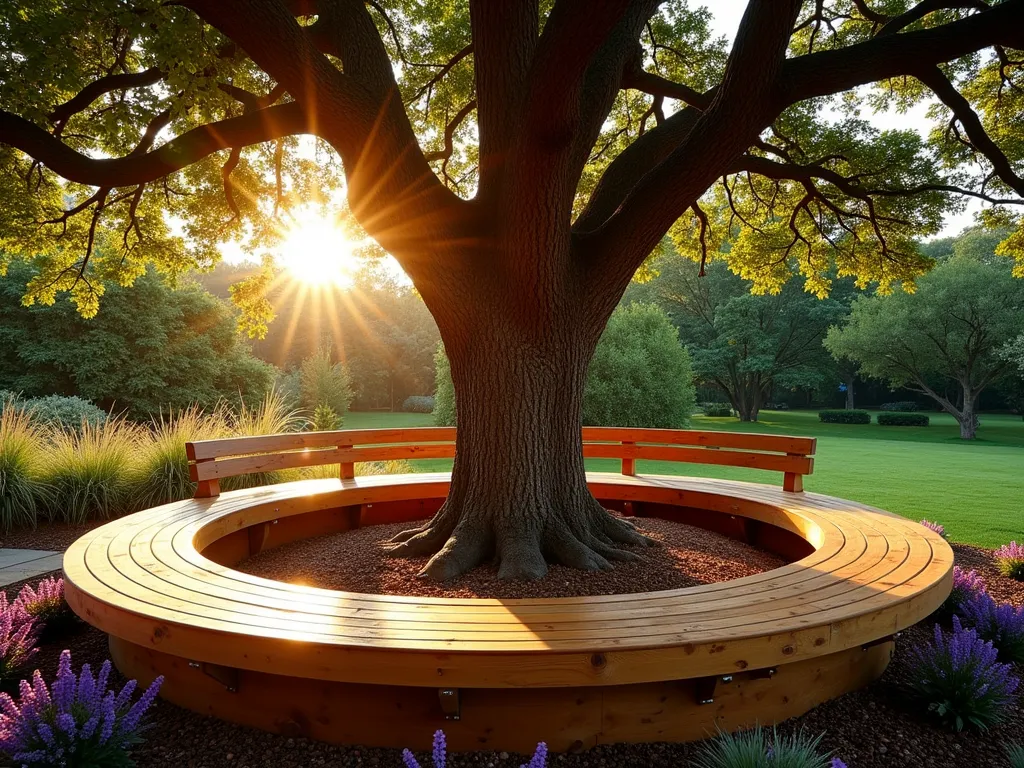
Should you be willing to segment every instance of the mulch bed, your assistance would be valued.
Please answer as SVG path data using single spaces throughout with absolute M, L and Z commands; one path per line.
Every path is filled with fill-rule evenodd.
M 435 583 L 417 577 L 429 558 L 390 558 L 384 550 L 390 538 L 403 530 L 418 526 L 418 522 L 371 526 L 301 541 L 270 550 L 238 564 L 236 568 L 251 574 L 282 581 L 338 590 L 368 593 L 438 597 L 483 598 L 568 597 L 621 594 L 681 588 L 739 578 L 780 567 L 785 561 L 769 553 L 704 529 L 654 518 L 633 519 L 640 531 L 661 544 L 654 547 L 626 547 L 643 558 L 639 561 L 618 563 L 612 571 L 590 572 L 552 565 L 546 578 L 537 582 L 499 581 L 496 566 L 484 566 L 449 582 Z
M 933 725 L 902 693 L 910 673 L 910 649 L 931 639 L 931 623 L 925 622 L 907 631 L 897 643 L 896 655 L 883 678 L 868 687 L 825 704 L 778 727 L 781 733 L 802 728 L 810 734 L 825 733 L 821 747 L 843 758 L 851 768 L 944 768 L 963 765 L 967 768 L 1007 767 L 1003 750 L 1008 741 L 1024 742 L 1024 711 L 1018 706 L 1008 722 L 985 733 L 949 733 Z M 398 750 L 334 746 L 299 738 L 288 738 L 222 722 L 161 702 L 151 712 L 152 727 L 135 756 L 140 768 L 287 768 L 369 766 L 402 768 Z M 693 764 L 698 746 L 661 743 L 598 747 L 578 755 L 553 755 L 549 765 L 561 768 L 684 768 Z M 735 559 L 744 545 L 704 540 L 701 550 L 691 538 L 684 543 L 697 549 L 688 555 L 703 565 L 672 568 L 675 575 L 666 577 L 674 587 L 711 578 L 734 578 L 747 572 Z M 70 648 L 76 669 L 84 661 L 96 667 L 107 657 L 106 637 L 85 624 L 58 643 L 44 645 L 35 662 L 52 679 L 61 648 Z M 988 550 L 953 544 L 960 567 L 977 569 L 987 580 L 990 592 L 998 599 L 1024 606 L 1024 584 L 999 576 Z M 493 752 L 473 752 L 450 757 L 450 768 L 517 768 L 527 756 Z M 658 563 L 659 568 L 675 559 L 672 534 L 655 521 L 643 521 L 646 530 L 662 539 L 667 546 L 644 551 L 649 563 Z M 248 567 L 299 566 L 299 558 L 282 549 L 249 562 Z M 338 557 L 329 564 L 333 574 L 320 574 L 320 583 L 344 583 L 345 559 Z M 485 589 L 494 576 L 473 576 L 455 587 L 459 590 Z M 759 553 L 755 572 L 769 566 L 772 556 Z M 548 581 L 554 583 L 561 571 L 553 568 Z M 12 595 L 20 584 L 6 589 Z M 554 590 L 565 595 L 564 586 Z
M 75 541 L 88 532 L 108 522 L 104 520 L 94 520 L 81 524 L 57 523 L 43 523 L 34 528 L 20 528 L 5 534 L 0 534 L 0 547 L 4 548 L 58 551 L 64 551 Z

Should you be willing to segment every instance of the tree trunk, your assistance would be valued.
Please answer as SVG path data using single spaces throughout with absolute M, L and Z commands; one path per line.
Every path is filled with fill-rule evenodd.
M 755 422 L 758 420 L 759 412 L 762 402 L 762 390 L 759 383 L 746 383 L 738 394 L 735 405 L 740 421 L 745 422 Z
M 543 319 L 544 311 L 520 295 L 503 310 L 491 308 L 487 313 L 469 311 L 459 322 L 440 312 L 439 322 L 448 354 L 456 396 L 458 440 L 450 490 L 446 502 L 428 524 L 395 536 L 392 554 L 402 556 L 433 555 L 422 574 L 437 580 L 451 579 L 489 560 L 497 562 L 499 579 L 536 579 L 544 576 L 549 562 L 589 570 L 609 570 L 613 560 L 635 560 L 637 556 L 619 544 L 644 545 L 651 543 L 629 523 L 608 513 L 593 497 L 586 484 L 582 452 L 581 415 L 585 374 L 601 330 L 579 321 Z
M 962 391 L 963 404 L 959 414 L 957 417 L 960 425 L 960 433 L 961 439 L 970 440 L 975 439 L 979 420 L 975 410 L 977 395 L 967 391 L 965 387 Z
M 852 411 L 855 407 L 854 389 L 855 377 L 853 376 L 848 376 L 846 383 L 846 399 L 845 408 Z

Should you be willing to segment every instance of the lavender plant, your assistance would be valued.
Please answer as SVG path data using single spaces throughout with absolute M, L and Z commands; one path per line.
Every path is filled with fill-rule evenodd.
M 741 733 L 721 733 L 714 739 L 704 744 L 695 764 L 699 768 L 846 768 L 842 761 L 820 753 L 819 748 L 822 735 L 811 737 L 802 731 L 780 736 L 776 730 L 768 731 L 758 727 Z
M 985 591 L 961 604 L 959 614 L 964 625 L 973 628 L 982 640 L 991 642 L 998 652 L 1002 661 L 1024 663 L 1024 607 L 1018 609 L 1007 603 L 999 604 Z
M 41 624 L 41 640 L 56 638 L 63 634 L 77 618 L 64 598 L 64 583 L 62 578 L 50 577 L 41 581 L 35 588 L 26 584 L 20 591 L 16 600 L 28 615 Z
M 975 570 L 965 571 L 958 566 L 954 566 L 953 573 L 953 585 L 950 594 L 940 607 L 937 612 L 943 619 L 948 619 L 958 612 L 961 604 L 972 599 L 977 595 L 985 592 L 986 584 L 983 578 L 978 575 Z
M 130 681 L 117 693 L 107 687 L 112 664 L 104 662 L 97 676 L 93 676 L 88 664 L 83 665 L 80 676 L 72 672 L 70 652 L 65 650 L 61 655 L 56 679 L 50 690 L 37 669 L 31 684 L 22 680 L 17 704 L 8 694 L 0 693 L 0 750 L 23 768 L 49 768 L 54 765 L 69 768 L 130 768 L 135 765 L 129 750 L 142 741 L 139 734 L 143 717 L 154 701 L 163 679 L 159 676 L 133 705 L 131 700 L 138 683 Z
M 958 731 L 968 726 L 983 729 L 1003 721 L 1009 708 L 1014 702 L 1019 680 L 1012 672 L 1012 666 L 997 662 L 997 652 L 992 643 L 980 639 L 976 631 L 962 627 L 959 617 L 953 616 L 953 634 L 945 636 L 940 625 L 935 625 L 934 642 L 914 651 L 911 689 L 910 694 L 944 724 Z
M 948 538 L 944 526 L 941 524 L 924 519 L 922 519 L 919 524 L 939 535 L 941 538 Z
M 997 566 L 1001 574 L 1019 581 L 1024 581 L 1024 545 L 1012 541 L 1008 544 L 1004 545 L 995 551 L 994 555 Z
M 433 735 L 432 762 L 434 768 L 446 768 L 447 762 L 447 749 L 445 733 L 441 730 L 437 730 Z M 529 762 L 520 766 L 520 768 L 546 768 L 548 750 L 545 742 L 539 742 Z M 402 752 L 403 763 L 407 768 L 421 768 L 420 764 L 410 750 L 406 749 Z
M 38 650 L 35 646 L 37 640 L 35 623 L 16 599 L 12 604 L 8 602 L 6 593 L 0 591 L 0 682 L 16 677 Z

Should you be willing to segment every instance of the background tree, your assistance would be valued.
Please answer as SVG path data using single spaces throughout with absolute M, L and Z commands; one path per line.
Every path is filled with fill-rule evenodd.
M 979 394 L 1008 370 L 1010 362 L 999 353 L 1024 323 L 1024 283 L 1011 277 L 1009 264 L 994 265 L 966 257 L 955 257 L 939 264 L 932 272 L 919 280 L 915 294 L 899 292 L 889 296 L 863 297 L 854 302 L 848 324 L 830 329 L 825 344 L 835 355 L 859 362 L 861 374 L 887 380 L 892 387 L 902 386 L 926 395 L 959 421 L 962 439 L 974 439 L 977 427 L 976 405 Z M 950 401 L 932 382 L 933 375 L 955 382 L 961 392 L 959 402 Z
M 605 324 L 633 274 L 672 227 L 698 261 L 728 236 L 730 264 L 759 289 L 774 290 L 798 271 L 814 293 L 826 292 L 833 272 L 887 285 L 919 276 L 930 263 L 916 251 L 916 238 L 934 233 L 959 194 L 1018 203 L 1024 193 L 1021 100 L 1024 0 L 994 3 L 750 0 L 729 53 L 709 32 L 706 11 L 675 0 L 362 2 L 358 0 L 137 0 L 131 3 L 6 0 L 0 47 L 5 52 L 0 87 L 0 248 L 34 257 L 42 268 L 27 295 L 45 301 L 66 290 L 86 315 L 97 311 L 101 278 L 129 284 L 147 260 L 172 273 L 212 261 L 218 240 L 235 237 L 257 243 L 275 236 L 274 215 L 297 201 L 331 202 L 341 159 L 349 210 L 360 226 L 402 264 L 436 320 L 450 360 L 460 411 L 458 447 L 448 501 L 429 525 L 399 536 L 394 555 L 434 554 L 425 573 L 442 580 L 496 558 L 502 578 L 539 578 L 549 560 L 592 570 L 634 555 L 616 546 L 646 541 L 599 505 L 586 487 L 579 427 L 586 369 Z M 937 130 L 927 143 L 913 131 L 878 131 L 856 116 L 861 107 L 907 106 L 935 96 Z M 1021 216 L 1000 210 L 989 217 L 1014 228 L 999 248 L 1024 259 Z M 268 315 L 258 280 L 239 289 L 259 327 Z M 300 133 L 321 138 L 313 157 L 293 138 Z M 180 238 L 169 226 L 184 221 Z
M 103 410 L 126 411 L 134 418 L 144 419 L 169 408 L 179 410 L 195 403 L 208 410 L 224 400 L 237 405 L 241 399 L 252 405 L 259 402 L 272 382 L 274 367 L 255 358 L 238 336 L 235 318 L 229 307 L 190 281 L 173 290 L 161 276 L 151 271 L 137 279 L 133 288 L 107 286 L 103 313 L 87 320 L 65 302 L 25 307 L 21 301 L 26 285 L 36 274 L 26 263 L 12 264 L 6 277 L 0 278 L 0 388 L 21 392 L 27 397 L 55 394 L 79 395 L 98 404 Z
M 652 304 L 632 303 L 615 310 L 601 338 L 587 372 L 582 412 L 584 424 L 599 426 L 626 426 L 656 428 L 681 428 L 687 426 L 695 405 L 695 392 L 689 355 L 679 342 L 678 333 L 662 310 Z M 456 400 L 448 360 L 443 347 L 438 347 L 436 361 L 437 376 L 433 418 L 438 426 L 456 426 Z
M 589 425 L 658 428 L 682 428 L 687 426 L 695 405 L 695 392 L 689 355 L 680 343 L 678 333 L 662 309 L 650 304 L 634 303 L 614 311 L 597 346 L 589 367 L 584 391 L 583 423 Z
M 707 265 L 705 277 L 698 276 L 688 261 L 671 252 L 656 261 L 653 268 L 658 274 L 644 288 L 665 310 L 679 329 L 680 338 L 689 350 L 697 379 L 717 385 L 725 392 L 741 421 L 757 421 L 760 410 L 776 386 L 819 388 L 833 367 L 822 343 L 829 326 L 837 322 L 847 311 L 843 302 L 832 298 L 821 300 L 805 292 L 799 280 L 790 281 L 774 295 L 752 295 L 750 282 L 731 272 L 724 260 L 714 260 Z
M 318 408 L 325 406 L 333 411 L 336 416 L 343 419 L 343 414 L 347 411 L 352 398 L 352 390 L 350 376 L 345 364 L 333 362 L 330 350 L 324 346 L 314 354 L 303 360 L 299 370 L 300 398 L 301 406 L 310 413 L 315 413 Z

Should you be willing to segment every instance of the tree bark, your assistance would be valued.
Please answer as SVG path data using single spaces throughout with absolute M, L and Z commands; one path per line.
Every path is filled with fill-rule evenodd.
M 854 391 L 855 377 L 851 375 L 852 376 L 847 377 L 846 386 L 846 397 L 845 408 L 852 411 L 855 407 L 855 400 Z
M 955 414 L 960 424 L 960 433 L 961 439 L 972 440 L 976 438 L 976 433 L 979 421 L 975 408 L 976 406 L 977 394 L 970 392 L 966 387 L 962 389 L 963 404 L 959 414 Z
M 603 324 L 595 331 L 590 324 L 552 318 L 536 296 L 519 295 L 494 301 L 488 309 L 453 316 L 444 311 L 436 313 L 451 367 L 457 407 L 458 441 L 449 494 L 444 505 L 426 525 L 396 535 L 391 554 L 398 556 L 433 555 L 421 574 L 436 580 L 448 580 L 490 560 L 497 563 L 499 579 L 541 579 L 551 562 L 587 570 L 608 570 L 616 560 L 636 560 L 638 555 L 619 546 L 651 544 L 630 523 L 607 512 L 587 488 L 582 452 L 581 417 L 585 376 Z M 572 306 L 570 297 L 562 296 L 554 306 Z

